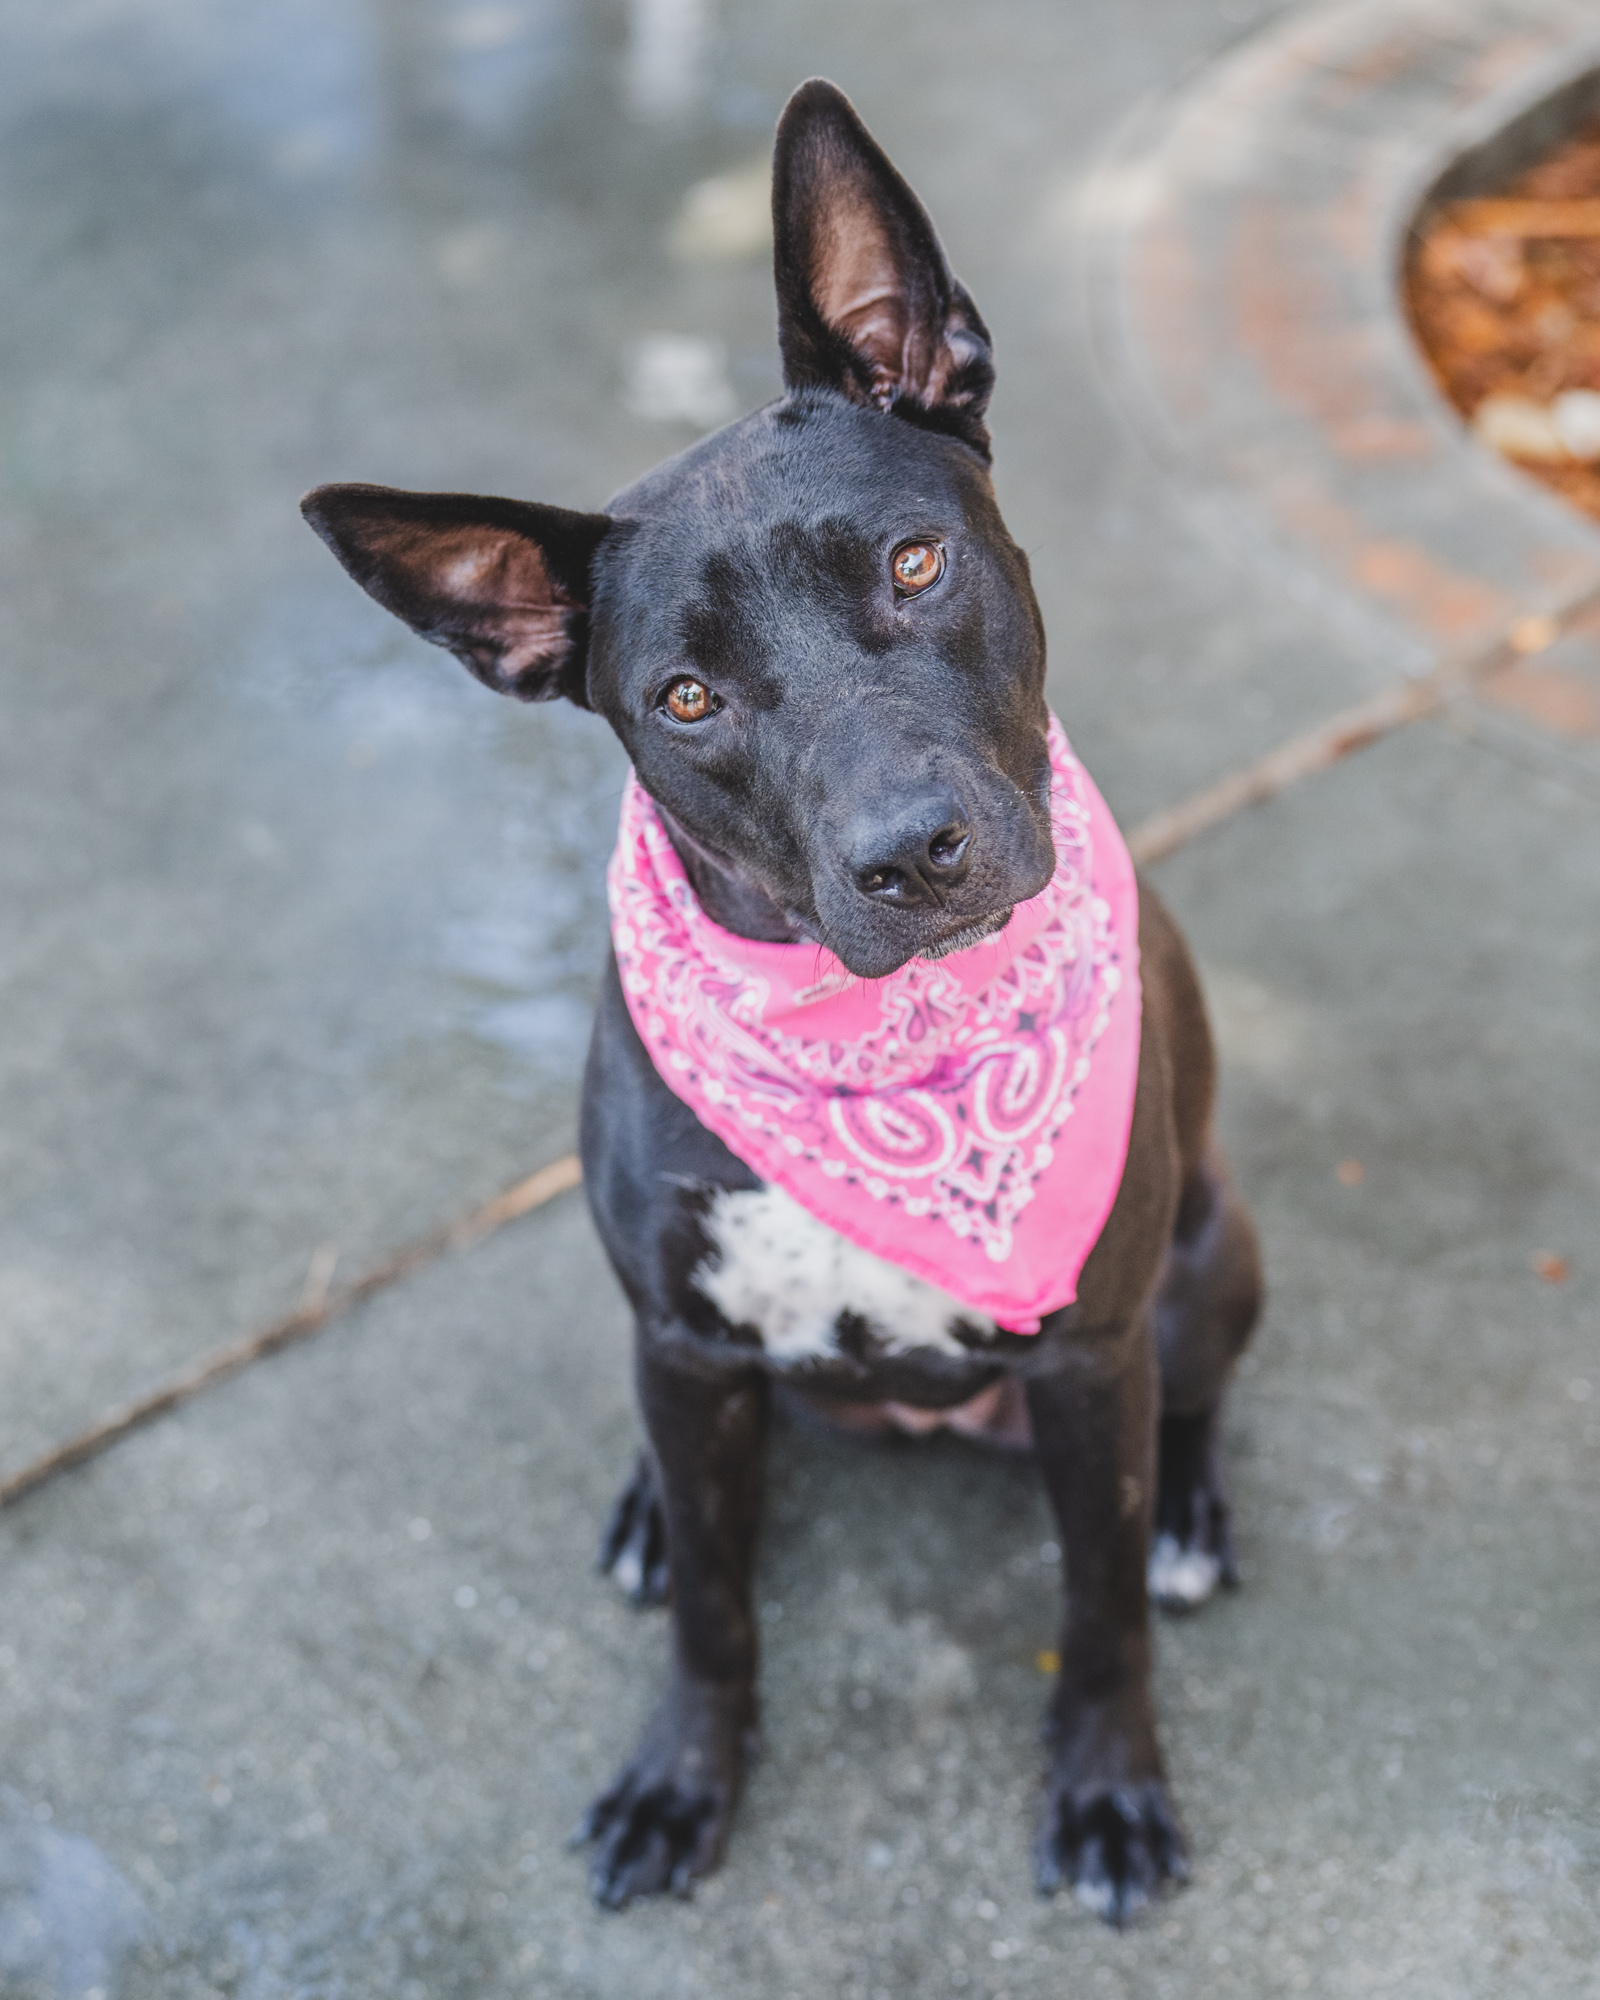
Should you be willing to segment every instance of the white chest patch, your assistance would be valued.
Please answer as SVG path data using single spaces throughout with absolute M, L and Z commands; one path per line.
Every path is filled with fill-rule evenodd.
M 857 1318 L 886 1353 L 898 1354 L 925 1347 L 953 1355 L 969 1353 L 971 1331 L 990 1339 L 995 1322 L 966 1308 L 941 1289 L 849 1242 L 774 1185 L 753 1191 L 718 1191 L 703 1222 L 713 1246 L 694 1273 L 692 1283 L 731 1323 L 756 1327 L 767 1353 L 780 1362 L 798 1364 L 839 1355 L 838 1324 L 841 1315 Z M 968 1343 L 957 1337 L 956 1324 L 968 1331 Z

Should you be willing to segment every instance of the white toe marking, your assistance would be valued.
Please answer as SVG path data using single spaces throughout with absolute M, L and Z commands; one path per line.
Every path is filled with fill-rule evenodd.
M 713 1247 L 690 1281 L 733 1324 L 755 1326 L 769 1355 L 782 1363 L 802 1363 L 838 1355 L 837 1323 L 841 1314 L 857 1315 L 889 1354 L 924 1348 L 958 1356 L 969 1351 L 953 1331 L 957 1322 L 991 1338 L 995 1322 L 962 1307 L 950 1294 L 849 1242 L 774 1185 L 757 1190 L 717 1191 L 703 1223 Z
M 1221 1564 L 1216 1555 L 1182 1547 L 1173 1535 L 1164 1533 L 1157 1537 L 1150 1554 L 1148 1568 L 1148 1586 L 1151 1597 L 1160 1602 L 1195 1607 L 1208 1600 L 1220 1580 Z
M 1108 1917 L 1114 1905 L 1115 1892 L 1112 1884 L 1107 1880 L 1088 1881 L 1080 1879 L 1074 1883 L 1074 1896 L 1079 1903 L 1101 1918 Z

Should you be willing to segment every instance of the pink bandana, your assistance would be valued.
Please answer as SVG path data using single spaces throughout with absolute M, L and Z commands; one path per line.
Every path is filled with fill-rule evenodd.
M 1074 1300 L 1079 1273 L 1109 1214 L 1123 1173 L 1136 1083 L 1140 1025 L 1136 885 L 1131 859 L 1107 808 L 1052 716 L 1049 737 L 1056 875 L 996 936 L 938 961 L 915 959 L 884 979 L 860 980 L 820 946 L 746 941 L 706 917 L 650 799 L 630 772 L 608 882 L 614 944 L 628 1009 L 663 1081 L 741 1160 L 851 1242 L 909 1271 L 1013 1332 L 1036 1333 L 1042 1316 Z

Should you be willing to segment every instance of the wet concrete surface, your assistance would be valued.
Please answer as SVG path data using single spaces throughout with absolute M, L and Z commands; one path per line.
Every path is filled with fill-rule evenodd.
M 631 1739 L 663 1656 L 664 1632 L 589 1574 L 596 1529 L 634 1446 L 624 1309 L 572 1197 L 38 1495 L 0 1523 L 0 1992 L 20 2000 L 818 1994 L 1579 1996 L 1600 1944 L 1600 1653 L 1592 1533 L 1600 1456 L 1594 1241 L 1600 805 L 1502 746 L 1430 726 L 1211 836 L 1160 873 L 1206 967 L 1228 1065 L 1224 1132 L 1265 1233 L 1273 1297 L 1230 1436 L 1247 1589 L 1160 1636 L 1168 1752 L 1198 1857 L 1196 1884 L 1125 1938 L 1031 1894 L 1027 1859 L 1053 1603 L 1046 1514 L 1030 1471 L 946 1442 L 872 1450 L 793 1430 L 777 1438 L 764 1575 L 767 1740 L 725 1872 L 694 1901 L 600 1917 L 562 1838 Z M 748 191 L 787 89 L 813 71 L 841 81 L 924 195 L 997 336 L 999 490 L 1045 603 L 1056 704 L 1115 807 L 1132 820 L 1389 676 L 1194 534 L 1098 395 L 1068 258 L 1072 192 L 1119 116 L 1247 25 L 1207 5 L 534 5 L 24 5 L 0 23 L 0 712 L 0 1187 L 0 1453 L 14 1461 L 196 1350 L 292 1303 L 320 1245 L 346 1270 L 569 1146 L 622 761 L 592 718 L 500 703 L 361 599 L 297 520 L 298 493 L 328 477 L 509 492 L 585 507 L 776 382 L 771 295 Z

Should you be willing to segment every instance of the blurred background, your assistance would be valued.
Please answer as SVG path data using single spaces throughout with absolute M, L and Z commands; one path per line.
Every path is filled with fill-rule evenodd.
M 1250 1588 L 1160 1640 L 1169 1749 L 1201 1865 L 1197 1885 L 1127 1941 L 1032 1897 L 1027 1857 L 1055 1560 L 1032 1475 L 944 1440 L 893 1452 L 785 1433 L 776 1446 L 767 1580 L 769 1743 L 725 1874 L 695 1902 L 600 1919 L 562 1837 L 629 1744 L 662 1659 L 663 1630 L 589 1575 L 594 1537 L 635 1445 L 624 1310 L 573 1196 L 14 1508 L 0 1520 L 0 1992 L 10 2000 L 441 2000 L 458 1995 L 1283 1994 L 1578 1995 L 1593 1972 L 1596 1879 L 1593 1281 L 1596 792 L 1470 730 L 1433 724 L 1169 863 L 1159 878 L 1201 956 L 1229 1068 L 1224 1130 L 1266 1238 L 1274 1296 L 1230 1442 Z M 1130 117 L 1295 12 L 1243 0 L 260 0 L 11 0 L 0 22 L 0 1464 L 14 1465 L 206 1347 L 293 1306 L 311 1272 L 344 1276 L 571 1147 L 623 760 L 594 717 L 498 701 L 364 599 L 299 521 L 299 494 L 327 479 L 510 494 L 582 509 L 778 388 L 766 202 L 772 123 L 799 80 L 831 76 L 921 194 L 997 339 L 996 482 L 1045 607 L 1055 708 L 1125 824 L 1171 803 L 1393 675 L 1326 607 L 1218 548 L 1103 392 L 1077 239 L 1086 176 Z
M 136 1323 L 147 1366 L 276 1301 L 330 1226 L 374 1241 L 500 1179 L 568 1115 L 605 936 L 600 885 L 621 769 L 607 732 L 584 716 L 494 702 L 351 590 L 296 516 L 298 494 L 326 478 L 509 493 L 590 508 L 661 456 L 778 389 L 764 190 L 773 119 L 796 79 L 824 68 L 850 89 L 931 204 L 1002 343 L 997 450 L 1016 533 L 1034 550 L 1060 661 L 1080 674 L 1114 607 L 1086 586 L 1135 536 L 1112 423 L 1085 374 L 1055 213 L 1125 97 L 1232 31 L 1226 14 L 1183 4 L 1156 11 L 1167 45 L 1116 26 L 1117 9 L 713 8 L 708 2 L 282 5 L 237 9 L 152 4 L 8 9 L 4 30 L 4 528 L 6 885 L 31 941 L 7 970 L 10 1218 L 30 1244 L 7 1335 L 12 1449 L 43 1439 L 85 1399 L 120 1388 Z

